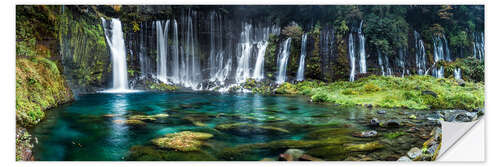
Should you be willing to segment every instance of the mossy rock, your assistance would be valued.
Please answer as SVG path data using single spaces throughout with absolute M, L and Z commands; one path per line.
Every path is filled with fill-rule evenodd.
M 134 161 L 212 161 L 217 159 L 207 152 L 202 151 L 182 152 L 169 150 L 165 150 L 157 149 L 151 146 L 133 146 L 130 150 L 125 160 Z
M 291 133 L 287 130 L 282 128 L 269 126 L 259 125 L 250 124 L 246 123 L 233 123 L 231 124 L 220 124 L 215 127 L 215 129 L 237 135 L 241 135 L 243 136 L 257 134 L 264 134 L 287 133 Z
M 321 129 L 315 130 L 307 134 L 306 133 L 305 139 L 324 139 L 333 138 L 341 136 L 350 136 L 353 132 L 353 130 L 348 128 L 323 128 L 325 129 Z
M 199 151 L 201 148 L 202 144 L 202 140 L 205 140 L 213 137 L 213 135 L 208 133 L 198 132 L 185 131 L 181 132 L 168 134 L 163 137 L 155 139 L 152 140 L 152 143 L 157 146 L 161 148 L 166 148 L 175 150 L 180 151 L 188 152 L 189 151 Z
M 168 114 L 157 114 L 155 115 L 133 115 L 128 118 L 132 120 L 151 121 L 154 121 L 159 118 L 165 118 L 169 116 Z
M 113 123 L 118 124 L 125 124 L 131 126 L 139 127 L 140 126 L 144 126 L 147 124 L 144 121 L 131 119 L 129 120 L 114 120 Z
M 346 151 L 356 152 L 373 151 L 377 149 L 385 148 L 384 147 L 384 145 L 383 145 L 377 141 L 373 142 L 372 142 L 361 144 L 359 144 L 347 145 L 345 148 Z
M 338 161 L 343 160 L 347 157 L 347 153 L 343 145 L 328 145 L 330 146 L 326 146 L 314 148 L 311 149 L 306 151 L 306 154 L 326 160 L 333 161 Z

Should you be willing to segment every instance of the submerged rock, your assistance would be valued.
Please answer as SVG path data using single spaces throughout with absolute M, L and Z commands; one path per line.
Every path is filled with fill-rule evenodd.
M 387 111 L 383 110 L 379 110 L 378 109 L 377 114 L 386 114 Z
M 378 131 L 372 130 L 369 131 L 355 132 L 352 134 L 354 137 L 360 137 L 365 138 L 372 137 L 376 137 L 378 133 L 376 132 Z
M 169 116 L 168 114 L 158 114 L 154 115 L 133 115 L 128 118 L 132 120 L 149 121 L 154 121 L 159 118 L 165 118 Z
M 125 124 L 131 126 L 144 126 L 147 124 L 144 121 L 132 119 L 130 120 L 114 120 L 113 123 L 118 124 Z
M 383 126 L 381 127 L 392 128 L 396 128 L 401 126 L 401 122 L 398 120 L 387 120 L 389 121 L 385 121 L 379 125 Z
M 181 152 L 177 151 L 157 149 L 157 148 L 150 146 L 133 146 L 130 150 L 126 158 L 124 159 L 131 161 L 213 161 L 217 159 L 207 152 L 201 151 Z
M 281 128 L 269 126 L 259 125 L 250 124 L 246 123 L 235 123 L 231 124 L 220 124 L 215 127 L 215 129 L 237 135 L 241 135 L 246 136 L 244 135 L 260 134 L 264 134 L 285 133 L 290 133 L 288 130 Z
M 305 135 L 304 139 L 322 139 L 335 138 L 343 136 L 349 136 L 353 133 L 352 130 L 353 129 L 345 128 L 323 128 L 325 129 L 321 129 L 315 130 Z
M 384 147 L 385 146 L 381 144 L 377 141 L 373 142 L 372 142 L 361 144 L 353 144 L 355 145 L 350 144 L 346 145 L 345 150 L 353 152 L 366 151 L 372 151 L 378 149 L 380 149 Z
M 202 145 L 202 140 L 205 140 L 213 137 L 213 135 L 208 133 L 196 132 L 186 131 L 181 132 L 168 134 L 163 137 L 155 139 L 152 140 L 152 143 L 157 146 L 161 148 L 167 148 L 179 151 L 199 151 Z

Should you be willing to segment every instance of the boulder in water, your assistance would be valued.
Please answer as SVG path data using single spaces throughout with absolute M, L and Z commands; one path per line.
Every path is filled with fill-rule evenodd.
M 221 124 L 216 126 L 215 129 L 222 131 L 223 131 L 237 135 L 241 135 L 243 136 L 255 134 L 265 134 L 286 133 L 290 133 L 288 130 L 281 128 L 269 126 L 261 125 L 257 125 L 246 123 L 233 123 L 231 124 Z
M 477 119 L 477 112 L 469 112 L 465 110 L 444 110 L 440 112 L 444 114 L 444 120 L 448 122 L 469 122 L 473 121 Z

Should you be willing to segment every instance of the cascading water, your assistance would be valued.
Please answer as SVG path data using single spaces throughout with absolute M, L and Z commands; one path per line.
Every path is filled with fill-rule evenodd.
M 475 58 L 479 59 L 483 59 L 484 57 L 484 33 L 482 32 L 480 33 L 473 33 L 473 54 Z
M 459 68 L 455 68 L 454 71 L 454 76 L 455 80 L 457 80 L 461 79 L 461 69 Z
M 406 69 L 406 63 L 405 65 L 406 60 L 407 54 L 406 55 L 407 51 L 406 48 L 399 48 L 398 53 L 399 56 L 398 59 L 399 72 L 401 73 L 401 77 L 404 77 L 406 72 L 409 76 L 409 70 Z
M 105 32 L 106 41 L 110 49 L 111 53 L 112 60 L 113 76 L 113 85 L 112 89 L 105 91 L 108 92 L 125 92 L 129 90 L 128 88 L 127 67 L 125 47 L 121 23 L 119 19 L 115 18 L 111 19 L 110 28 L 111 32 L 106 28 L 104 28 Z M 103 27 L 106 27 L 107 20 L 101 17 Z
M 307 33 L 306 33 L 302 35 L 301 46 L 301 53 L 299 66 L 297 76 L 297 81 L 303 81 L 304 79 L 305 61 L 306 56 L 307 52 L 307 47 L 306 49 L 307 43 Z
M 417 71 L 418 75 L 426 75 L 426 55 L 425 50 L 424 43 L 420 36 L 420 34 L 416 31 L 414 31 L 415 45 L 415 51 L 416 63 Z
M 171 63 L 172 71 L 172 81 L 177 84 L 181 83 L 180 82 L 179 77 L 180 79 L 179 68 L 179 49 L 178 30 L 178 25 L 176 20 L 174 18 L 173 23 L 173 31 L 172 50 L 172 65 Z
M 253 76 L 254 79 L 258 80 L 258 81 L 263 79 L 264 77 L 264 58 L 266 49 L 268 45 L 269 32 L 269 28 L 267 27 L 265 27 L 260 29 L 260 34 L 262 34 L 262 39 L 257 42 L 257 59 L 256 59 L 254 71 Z
M 215 81 L 219 82 L 218 84 L 223 85 L 229 74 L 231 67 L 231 59 L 227 59 L 224 57 L 225 53 L 223 46 L 223 35 L 222 16 L 215 12 L 211 12 L 209 17 L 210 21 L 210 26 L 209 24 L 210 32 L 210 45 L 209 68 L 210 72 L 209 81 Z
M 280 50 L 278 60 L 278 64 L 279 70 L 277 78 L 276 83 L 281 84 L 285 82 L 286 80 L 286 71 L 288 59 L 290 51 L 290 48 L 291 38 L 287 38 L 283 43 Z
M 366 61 L 365 44 L 365 38 L 363 33 L 362 30 L 363 21 L 361 21 L 360 24 L 358 31 L 359 49 L 359 72 L 363 74 L 366 73 Z
M 350 33 L 349 36 L 348 46 L 349 48 L 350 65 L 350 69 L 351 68 L 349 81 L 351 81 L 351 82 L 355 80 L 355 68 L 356 63 L 355 50 L 354 41 L 352 33 Z
M 243 30 L 241 33 L 240 38 L 240 42 L 238 46 L 238 50 L 240 51 L 241 55 L 239 55 L 238 62 L 238 66 L 237 66 L 235 79 L 237 83 L 242 83 L 246 81 L 246 79 L 250 77 L 250 62 L 252 48 L 252 44 L 250 40 L 250 32 L 252 29 L 252 25 L 248 23 L 243 23 Z
M 167 83 L 167 67 L 168 45 L 168 37 L 170 20 L 165 21 L 157 21 L 155 22 L 156 26 L 157 38 L 157 78 L 161 81 L 165 83 Z
M 378 49 L 377 48 L 378 61 L 379 67 L 380 65 L 382 75 L 385 76 L 391 76 L 392 74 L 392 69 L 390 65 L 389 64 L 389 60 L 387 56 L 388 55 L 382 55 L 381 51 Z
M 444 76 L 444 68 L 443 66 L 439 66 L 438 68 L 437 62 L 444 60 L 447 61 L 451 61 L 449 49 L 448 49 L 446 37 L 444 35 L 442 36 L 435 36 L 433 37 L 434 55 L 434 61 L 433 76 L 437 78 L 443 78 Z

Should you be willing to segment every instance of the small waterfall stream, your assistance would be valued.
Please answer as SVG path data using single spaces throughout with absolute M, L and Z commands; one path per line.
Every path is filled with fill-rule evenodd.
M 165 21 L 157 21 L 155 22 L 156 26 L 157 38 L 157 78 L 161 81 L 167 83 L 167 65 L 168 47 L 169 49 L 168 42 L 168 37 L 170 20 Z
M 484 57 L 484 34 L 483 32 L 479 33 L 474 32 L 472 35 L 473 41 L 473 54 L 475 58 L 479 59 L 483 59 Z
M 121 22 L 119 19 L 113 18 L 110 24 L 110 30 L 104 28 L 105 32 L 106 41 L 110 49 L 112 60 L 113 81 L 113 85 L 112 89 L 105 91 L 110 92 L 124 92 L 128 90 L 127 66 L 126 57 L 126 53 Z M 101 17 L 103 27 L 106 27 L 108 21 Z
M 365 38 L 363 33 L 362 30 L 363 21 L 361 21 L 360 24 L 358 31 L 359 49 L 359 72 L 363 74 L 366 73 L 366 61 L 365 44 Z
M 278 64 L 279 70 L 277 78 L 276 83 L 281 84 L 285 82 L 286 80 L 286 71 L 288 59 L 290 52 L 290 48 L 291 38 L 287 38 L 282 44 L 279 54 L 278 59 Z
M 350 76 L 349 81 L 351 81 L 351 82 L 355 80 L 355 68 L 356 63 L 355 50 L 354 41 L 352 33 L 349 34 L 348 45 L 349 49 L 350 65 Z
M 414 31 L 415 45 L 415 54 L 416 60 L 417 74 L 420 75 L 427 75 L 426 72 L 426 54 L 423 40 L 421 38 L 420 34 L 416 31 Z
M 454 78 L 457 80 L 461 79 L 461 69 L 459 68 L 455 68 L 454 71 Z
M 302 35 L 301 46 L 301 50 L 300 61 L 298 70 L 297 75 L 297 81 L 303 81 L 304 79 L 305 61 L 306 56 L 307 52 L 307 47 L 306 49 L 307 43 L 307 33 L 305 33 Z
M 441 36 L 435 36 L 433 37 L 434 57 L 434 61 L 433 76 L 437 78 L 443 78 L 444 76 L 444 67 L 442 66 L 437 65 L 438 62 L 443 60 L 446 61 L 451 61 L 450 54 L 447 43 L 446 37 L 443 35 Z

